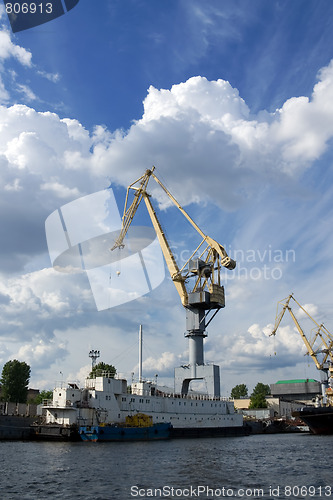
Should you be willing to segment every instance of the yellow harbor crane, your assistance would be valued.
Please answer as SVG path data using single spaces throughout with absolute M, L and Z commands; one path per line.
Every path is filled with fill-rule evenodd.
M 307 350 L 307 354 L 312 358 L 317 368 L 321 372 L 322 396 L 322 401 L 323 405 L 333 405 L 333 336 L 323 324 L 318 324 L 315 320 L 299 303 L 292 294 L 278 303 L 275 324 L 271 335 L 275 335 L 285 313 L 288 310 L 305 345 Z M 315 325 L 314 333 L 311 337 L 306 336 L 289 304 L 292 299 L 298 306 Z M 282 307 L 279 313 L 280 306 Z
M 203 339 L 207 336 L 205 332 L 206 328 L 218 311 L 225 306 L 224 288 L 221 284 L 221 268 L 232 270 L 236 267 L 236 262 L 228 256 L 223 246 L 203 232 L 157 177 L 154 172 L 155 166 L 148 170 L 138 179 L 128 186 L 123 214 L 121 231 L 111 250 L 123 247 L 126 235 L 140 204 L 143 199 L 156 233 L 170 275 L 180 297 L 182 304 L 186 309 L 186 336 L 189 340 L 189 364 L 175 369 L 175 390 L 187 395 L 191 379 L 205 379 L 209 393 L 215 396 L 220 396 L 219 366 L 213 365 L 204 365 Z M 147 190 L 148 183 L 152 177 L 172 202 L 202 238 L 201 242 L 193 252 L 187 261 L 180 267 L 177 262 L 151 202 L 151 197 Z M 132 202 L 130 204 L 130 192 L 135 192 Z M 192 277 L 194 282 L 193 287 L 188 287 Z M 209 313 L 213 314 L 206 324 L 206 319 Z

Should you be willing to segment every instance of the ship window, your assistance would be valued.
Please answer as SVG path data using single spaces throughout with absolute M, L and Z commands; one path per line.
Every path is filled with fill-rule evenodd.
M 179 402 L 179 405 L 181 405 L 181 402 Z
M 61 393 L 59 393 L 59 397 L 61 397 Z

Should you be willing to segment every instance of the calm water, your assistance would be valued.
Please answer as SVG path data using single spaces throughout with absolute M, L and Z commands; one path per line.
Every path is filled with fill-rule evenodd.
M 45 443 L 23 442 L 0 442 L 0 500 L 32 499 L 36 500 L 71 499 L 81 499 L 102 500 L 117 499 L 121 500 L 157 498 L 262 498 L 266 499 L 333 498 L 333 436 L 296 435 L 259 435 L 247 437 L 136 443 Z

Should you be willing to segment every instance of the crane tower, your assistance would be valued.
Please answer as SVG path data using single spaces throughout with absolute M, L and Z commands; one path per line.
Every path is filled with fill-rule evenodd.
M 221 244 L 204 234 L 201 230 L 157 177 L 154 173 L 155 167 L 150 170 L 146 170 L 145 174 L 128 186 L 123 214 L 121 231 L 111 250 L 123 247 L 125 237 L 141 201 L 144 200 L 149 215 L 156 233 L 170 275 L 180 297 L 182 304 L 186 309 L 186 335 L 189 345 L 189 364 L 175 369 L 175 391 L 187 395 L 191 380 L 204 379 L 209 394 L 215 397 L 220 397 L 220 378 L 218 365 L 204 364 L 204 346 L 203 341 L 206 336 L 206 328 L 220 309 L 225 306 L 224 288 L 221 283 L 220 273 L 222 268 L 233 270 L 236 266 L 236 262 L 229 257 Z M 202 238 L 201 242 L 181 268 L 180 269 L 151 202 L 150 196 L 147 191 L 147 186 L 151 177 L 155 180 L 173 203 L 199 234 Z M 134 197 L 131 205 L 129 201 L 129 192 L 134 190 Z M 189 283 L 194 283 L 193 287 L 189 287 Z

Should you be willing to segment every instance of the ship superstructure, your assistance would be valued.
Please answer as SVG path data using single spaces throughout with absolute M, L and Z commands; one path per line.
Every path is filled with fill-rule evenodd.
M 63 383 L 59 383 L 53 392 L 53 399 L 44 405 L 44 424 L 40 428 L 40 434 L 48 434 L 47 429 L 55 436 L 59 434 L 63 435 L 65 429 L 78 428 L 82 426 L 94 426 L 104 424 L 125 424 L 127 416 L 133 416 L 141 413 L 150 416 L 154 423 L 171 423 L 174 430 L 174 436 L 181 437 L 195 433 L 205 435 L 209 434 L 234 435 L 243 433 L 243 420 L 242 415 L 235 412 L 233 402 L 225 398 L 198 394 L 178 395 L 161 391 L 153 382 L 145 381 L 134 382 L 129 388 L 125 379 L 113 378 L 105 373 L 95 378 L 87 378 L 83 389 L 78 388 L 76 384 L 69 384 L 65 387 Z

